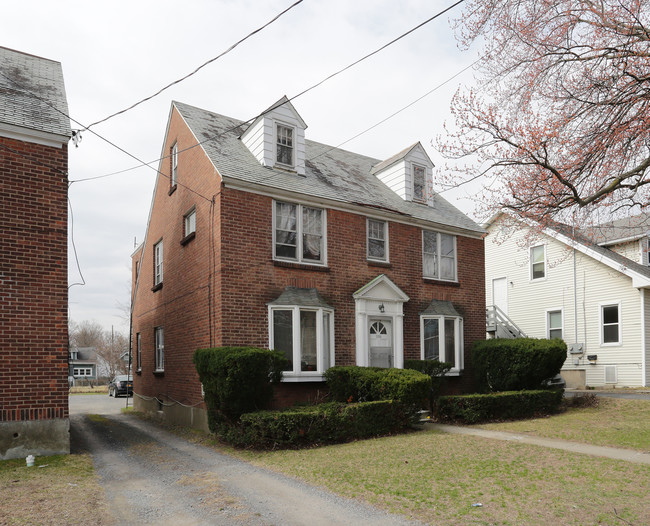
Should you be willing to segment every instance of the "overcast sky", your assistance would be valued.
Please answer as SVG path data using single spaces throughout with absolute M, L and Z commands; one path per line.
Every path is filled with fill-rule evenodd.
M 290 6 L 295 0 L 285 0 L 93 1 L 24 0 L 3 3 L 0 45 L 62 62 L 69 108 L 73 130 L 91 124 L 148 96 L 216 56 Z M 90 129 L 143 162 L 159 158 L 172 99 L 246 121 L 285 95 L 292 97 L 390 41 L 453 4 L 454 0 L 305 0 L 275 22 L 199 72 L 138 107 Z M 460 5 L 395 44 L 291 102 L 308 125 L 307 138 L 335 146 L 368 129 L 450 79 L 476 60 L 476 53 L 458 50 L 449 21 L 460 14 Z M 69 194 L 75 220 L 70 224 L 85 285 L 70 288 L 70 317 L 75 321 L 97 321 L 107 328 L 128 332 L 123 306 L 130 302 L 130 255 L 144 237 L 155 177 L 155 170 L 142 166 L 124 173 L 90 181 L 72 183 Z M 451 97 L 460 85 L 471 85 L 474 78 L 470 69 L 389 120 L 341 147 L 383 160 L 420 140 L 435 164 L 443 164 L 430 142 L 443 131 Z M 137 167 L 139 163 L 90 131 L 83 132 L 79 147 L 69 146 L 69 180 L 76 181 Z M 469 190 L 461 189 L 442 195 L 471 216 L 472 204 L 466 197 Z M 82 282 L 71 246 L 69 261 L 69 284 Z

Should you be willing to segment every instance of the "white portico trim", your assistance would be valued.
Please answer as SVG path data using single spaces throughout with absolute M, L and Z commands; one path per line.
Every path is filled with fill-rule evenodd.
M 403 304 L 409 300 L 408 296 L 384 274 L 378 276 L 355 292 L 353 296 L 355 301 L 356 361 L 357 366 L 370 366 L 370 341 L 369 336 L 372 323 L 383 322 L 390 325 L 389 332 L 391 349 L 391 366 L 397 368 L 403 368 L 404 363 L 403 340 Z

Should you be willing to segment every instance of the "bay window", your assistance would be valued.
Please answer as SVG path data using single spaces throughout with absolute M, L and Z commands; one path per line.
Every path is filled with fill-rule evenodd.
M 320 379 L 322 375 L 333 363 L 333 340 L 334 342 L 333 309 L 323 301 L 316 289 L 301 289 L 288 286 L 281 296 L 269 304 L 269 347 L 284 354 L 288 362 L 284 376 L 285 380 L 298 376 Z
M 433 300 L 426 310 L 420 314 L 421 359 L 428 360 L 436 360 L 442 362 L 447 362 L 451 364 L 451 373 L 457 373 L 463 369 L 463 355 L 464 351 L 463 330 L 463 318 L 449 301 Z

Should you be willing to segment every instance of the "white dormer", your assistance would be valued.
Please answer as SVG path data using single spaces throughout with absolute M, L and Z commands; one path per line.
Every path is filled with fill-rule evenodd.
M 301 175 L 305 175 L 305 130 L 307 126 L 285 95 L 254 121 L 241 137 L 243 144 L 249 149 L 262 165 L 296 172 Z
M 432 180 L 433 164 L 420 142 L 412 145 L 390 158 L 373 167 L 372 173 L 404 200 L 426 204 L 430 206 L 434 206 L 434 196 Z

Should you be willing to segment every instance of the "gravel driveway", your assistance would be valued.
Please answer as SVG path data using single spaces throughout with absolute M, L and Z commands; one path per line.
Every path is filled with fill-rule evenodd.
M 108 412 L 101 416 L 84 415 L 84 403 L 79 395 L 71 398 L 71 439 L 73 452 L 90 452 L 117 523 L 169 525 L 177 526 L 210 524 L 215 525 L 396 525 L 417 524 L 356 501 L 343 498 L 307 484 L 249 464 L 179 438 L 152 424 L 132 416 L 119 414 L 119 409 L 124 406 L 124 400 L 88 400 L 96 412 Z

